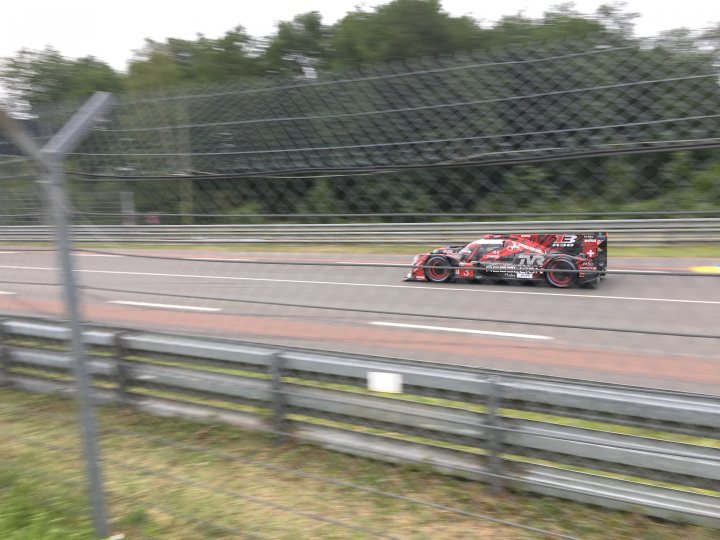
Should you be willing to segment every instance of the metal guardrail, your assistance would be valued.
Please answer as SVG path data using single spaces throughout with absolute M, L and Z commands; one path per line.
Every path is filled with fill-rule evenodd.
M 73 233 L 75 241 L 83 243 L 112 242 L 146 244 L 150 243 L 173 244 L 212 243 L 256 243 L 269 242 L 310 243 L 432 243 L 465 242 L 487 233 L 536 232 L 585 232 L 606 231 L 610 233 L 613 245 L 700 243 L 720 242 L 720 218 L 684 218 L 676 219 L 569 220 L 557 221 L 499 221 L 465 222 L 305 224 L 169 225 L 122 225 L 74 226 Z M 0 243 L 49 242 L 52 232 L 47 226 L 1 226 L 0 231 Z
M 249 345 L 229 341 L 90 327 L 84 334 L 84 342 L 97 353 L 87 364 L 99 399 L 131 405 L 151 412 L 233 423 L 314 442 L 333 449 L 385 460 L 419 463 L 453 475 L 490 482 L 497 485 L 720 528 L 720 400 L 714 397 L 558 379 L 517 375 L 419 363 Z M 67 339 L 67 330 L 55 323 L 8 319 L 1 323 L 4 380 L 26 390 L 73 392 L 72 386 L 56 377 L 72 371 L 72 359 L 64 352 L 43 345 Z M 402 378 L 403 396 L 367 391 L 368 373 L 391 373 Z M 272 411 L 273 415 L 237 412 L 237 402 Z M 198 402 L 198 398 L 212 399 L 212 407 Z

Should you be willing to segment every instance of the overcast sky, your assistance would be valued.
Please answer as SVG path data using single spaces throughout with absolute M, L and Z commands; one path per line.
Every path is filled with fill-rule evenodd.
M 370 7 L 387 3 L 383 1 L 337 0 L 204 0 L 193 1 L 173 0 L 123 0 L 110 2 L 101 0 L 0 0 L 0 57 L 13 56 L 20 48 L 41 49 L 50 44 L 68 57 L 94 56 L 123 71 L 134 50 L 141 48 L 146 37 L 160 42 L 170 37 L 193 39 L 199 32 L 210 38 L 217 38 L 236 25 L 243 25 L 250 35 L 258 37 L 272 34 L 278 21 L 291 19 L 296 14 L 314 10 L 320 11 L 326 24 L 333 23 L 357 5 Z M 716 0 L 627 0 L 627 10 L 641 14 L 635 27 L 638 36 L 647 36 L 676 27 L 703 28 L 720 19 L 720 7 Z M 548 8 L 560 2 L 549 0 L 442 0 L 443 8 L 454 16 L 467 15 L 488 24 L 503 16 L 524 12 L 527 16 L 536 17 Z M 589 14 L 606 1 L 578 0 L 574 3 L 579 11 Z

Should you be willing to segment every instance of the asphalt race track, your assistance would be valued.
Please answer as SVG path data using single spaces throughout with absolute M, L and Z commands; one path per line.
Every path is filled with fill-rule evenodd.
M 84 320 L 129 328 L 162 330 L 176 333 L 223 336 L 246 341 L 441 362 L 720 394 L 720 276 L 673 276 L 664 272 L 685 271 L 691 267 L 714 265 L 716 261 L 694 259 L 610 259 L 609 274 L 598 289 L 558 289 L 519 283 L 469 283 L 439 284 L 402 282 L 406 268 L 373 266 L 377 264 L 409 264 L 410 256 L 327 255 L 176 250 L 116 250 L 102 253 L 77 253 L 74 258 L 82 291 Z M 62 299 L 54 252 L 4 248 L 0 253 L 0 312 L 11 315 L 63 316 Z M 632 273 L 612 274 L 620 270 Z

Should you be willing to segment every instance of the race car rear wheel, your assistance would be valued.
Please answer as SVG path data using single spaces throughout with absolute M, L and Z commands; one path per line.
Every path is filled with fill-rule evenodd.
M 451 264 L 449 260 L 443 257 L 437 256 L 432 256 L 425 263 L 424 274 L 428 281 L 439 283 L 450 281 L 454 273 L 454 269 L 450 268 Z
M 569 287 L 577 281 L 577 274 L 571 271 L 576 271 L 577 269 L 576 265 L 571 260 L 560 258 L 549 262 L 545 268 L 545 279 L 549 286 L 560 288 L 564 288 Z M 559 270 L 557 272 L 553 270 Z

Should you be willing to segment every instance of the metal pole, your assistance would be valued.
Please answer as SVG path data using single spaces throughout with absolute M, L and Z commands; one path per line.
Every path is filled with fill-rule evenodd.
M 129 391 L 129 387 L 131 383 L 131 373 L 129 367 L 125 358 L 127 353 L 124 341 L 124 332 L 116 332 L 113 337 L 116 365 L 117 387 L 118 396 L 121 403 L 126 406 L 131 405 L 131 399 Z
M 71 256 L 71 243 L 68 222 L 64 175 L 61 163 L 56 155 L 49 155 L 46 162 L 48 170 L 46 189 L 50 200 L 61 279 L 71 333 L 71 345 L 75 359 L 73 363 L 77 389 L 77 400 L 80 414 L 84 453 L 92 511 L 93 524 L 98 538 L 108 537 L 108 528 L 102 480 L 98 439 L 91 392 L 91 382 L 87 367 L 87 363 L 80 322 L 79 295 L 76 285 Z
M 36 143 L 8 114 L 0 109 L 0 126 L 26 154 L 35 159 L 45 170 L 45 185 L 49 207 L 53 222 L 60 270 L 71 336 L 71 343 L 77 391 L 77 400 L 79 411 L 89 495 L 92 508 L 92 519 L 97 538 L 105 538 L 109 535 L 100 463 L 98 437 L 93 409 L 90 381 L 81 330 L 79 302 L 71 257 L 71 236 L 68 220 L 68 207 L 62 161 L 66 154 L 78 146 L 92 127 L 96 120 L 112 106 L 112 94 L 99 92 L 93 95 L 52 138 L 41 150 Z
M 5 325 L 4 321 L 0 321 L 0 386 L 11 386 L 11 379 L 9 361 L 9 357 L 10 353 L 8 345 L 6 343 L 6 338 Z
M 490 492 L 497 495 L 503 492 L 503 484 L 501 476 L 503 467 L 501 454 L 502 444 L 501 418 L 499 413 L 501 396 L 501 387 L 496 378 L 492 377 L 487 380 L 487 400 L 486 423 L 488 430 L 488 467 L 491 474 L 489 477 Z
M 283 390 L 283 384 L 282 380 L 284 359 L 281 353 L 276 353 L 271 356 L 269 367 L 271 377 L 272 417 L 272 422 L 276 437 L 275 441 L 278 446 L 285 442 L 286 438 L 285 397 Z
M 123 218 L 123 225 L 134 225 L 136 222 L 135 217 L 136 211 L 135 213 L 134 194 L 132 191 L 123 191 L 120 193 L 121 199 L 121 211 Z
M 176 132 L 176 138 L 177 148 L 179 155 L 177 160 L 181 174 L 191 175 L 192 165 L 192 141 L 189 128 L 184 126 L 189 126 L 191 121 L 187 104 L 183 100 L 178 100 L 175 109 L 177 125 Z M 191 178 L 184 178 L 180 177 L 180 199 L 179 203 L 180 223 L 184 225 L 190 225 L 194 224 L 194 218 L 192 215 L 194 211 L 194 180 Z

